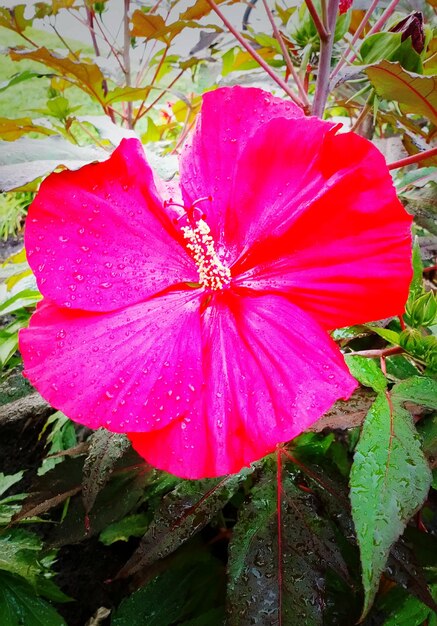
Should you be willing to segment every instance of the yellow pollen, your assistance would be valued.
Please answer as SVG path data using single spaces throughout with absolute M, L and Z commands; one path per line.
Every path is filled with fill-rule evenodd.
M 231 277 L 231 271 L 221 261 L 214 247 L 214 240 L 210 234 L 210 228 L 204 220 L 200 219 L 194 226 L 191 225 L 182 227 L 183 236 L 187 241 L 187 247 L 191 253 L 197 266 L 199 277 L 199 281 L 203 286 L 213 290 L 218 290 L 230 283 Z

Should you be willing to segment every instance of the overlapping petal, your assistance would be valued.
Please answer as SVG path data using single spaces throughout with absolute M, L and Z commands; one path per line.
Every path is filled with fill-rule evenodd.
M 196 180 L 197 192 L 214 197 L 207 213 L 221 216 L 222 234 L 228 248 L 232 274 L 237 284 L 260 290 L 279 291 L 290 295 L 295 303 L 314 315 L 324 327 L 331 328 L 382 318 L 402 311 L 407 295 L 410 276 L 411 219 L 397 199 L 384 158 L 370 142 L 352 133 L 337 134 L 334 125 L 315 119 L 286 119 L 279 117 L 267 122 L 245 141 L 244 149 L 237 160 L 227 159 L 226 166 L 229 182 L 224 184 L 225 189 L 214 194 L 209 170 L 226 152 L 202 156 L 212 164 L 203 164 L 206 175 L 199 174 Z
M 202 107 L 193 136 L 186 145 L 181 156 L 180 171 L 182 193 L 187 207 L 200 198 L 212 196 L 212 202 L 200 205 L 207 215 L 207 220 L 219 250 L 221 254 L 232 261 L 238 256 L 238 242 L 233 235 L 234 229 L 238 227 L 237 221 L 241 220 L 243 225 L 249 224 L 245 218 L 244 207 L 237 205 L 234 200 L 241 197 L 241 188 L 245 183 L 238 166 L 257 134 L 270 120 L 277 118 L 287 119 L 303 117 L 302 110 L 290 102 L 277 98 L 261 89 L 236 87 L 225 88 L 203 95 Z M 270 155 L 264 154 L 263 161 L 267 162 Z
M 152 172 L 146 161 L 140 142 L 134 139 L 124 140 L 107 161 L 86 166 L 77 171 L 66 171 L 49 176 L 43 183 L 37 196 L 30 208 L 26 226 L 25 241 L 28 259 L 44 296 L 64 307 L 92 311 L 110 311 L 145 299 L 175 284 L 197 280 L 197 272 L 192 259 L 178 240 L 179 232 L 162 208 L 162 201 L 156 190 Z
M 311 314 L 326 328 L 334 328 L 383 318 L 403 311 L 411 275 L 411 218 L 397 199 L 383 156 L 371 143 L 352 133 L 338 135 L 329 132 L 322 135 L 317 157 L 309 163 L 307 173 L 291 183 L 296 189 L 287 192 L 288 204 L 277 205 L 268 227 L 268 216 L 265 217 L 265 229 L 254 238 L 255 243 L 233 269 L 238 284 L 256 289 L 288 293 L 294 302 Z M 298 155 L 287 154 L 287 164 L 280 168 L 280 154 L 274 152 L 274 145 L 267 128 L 263 139 L 261 132 L 256 140 L 270 146 L 270 163 L 274 162 L 275 170 L 267 169 L 263 181 L 270 185 L 269 172 L 274 179 L 277 171 L 282 180 L 287 178 L 286 169 L 292 170 L 294 160 L 305 160 L 305 152 Z M 265 197 L 260 197 L 262 207 L 266 202 Z
M 348 372 L 340 352 L 326 334 L 311 318 L 285 298 L 275 295 L 258 296 L 248 293 L 233 293 L 229 291 L 215 296 L 213 304 L 204 311 L 202 319 L 202 339 L 203 369 L 205 384 L 202 394 L 202 408 L 196 419 L 181 419 L 172 421 L 166 428 L 145 434 L 139 433 L 129 434 L 133 445 L 140 454 L 157 467 L 187 478 L 195 478 L 220 475 L 236 471 L 274 450 L 276 444 L 293 438 L 313 423 L 340 397 L 347 398 L 358 385 Z
M 93 428 L 103 426 L 114 432 L 137 431 L 148 431 L 161 428 L 174 419 L 198 417 L 199 391 L 202 386 L 200 325 L 198 291 L 175 291 L 159 297 L 113 312 L 102 314 L 61 308 L 46 300 L 41 303 L 31 319 L 30 327 L 20 332 L 20 348 L 25 366 L 25 375 L 51 405 L 61 410 L 72 419 Z

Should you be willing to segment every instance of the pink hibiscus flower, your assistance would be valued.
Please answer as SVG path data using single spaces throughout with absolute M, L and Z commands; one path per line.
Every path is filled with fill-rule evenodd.
M 337 134 L 338 126 L 313 118 L 304 118 L 298 108 L 259 89 L 233 87 L 206 93 L 193 137 L 181 156 L 179 188 L 170 201 L 170 188 L 153 175 L 138 140 L 124 140 L 107 161 L 48 176 L 30 208 L 25 237 L 28 258 L 44 298 L 19 340 L 27 378 L 53 406 L 81 424 L 127 433 L 135 449 L 153 465 L 183 477 L 197 478 L 234 472 L 274 450 L 278 443 L 288 441 L 314 423 L 337 399 L 349 397 L 356 385 L 327 329 L 388 317 L 403 310 L 410 278 L 410 219 L 397 199 L 384 159 L 370 142 L 352 133 Z

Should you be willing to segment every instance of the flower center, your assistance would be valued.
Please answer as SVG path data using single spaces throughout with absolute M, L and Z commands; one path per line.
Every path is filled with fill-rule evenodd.
M 202 219 L 200 219 L 196 222 L 190 220 L 190 224 L 182 227 L 183 236 L 187 241 L 187 247 L 191 253 L 197 266 L 199 277 L 199 281 L 203 286 L 213 290 L 220 290 L 226 285 L 230 283 L 231 277 L 230 269 L 222 263 L 215 249 L 213 237 L 210 234 L 210 229 L 207 223 Z
M 231 274 L 230 270 L 221 260 L 215 249 L 215 243 L 213 238 L 210 234 L 210 229 L 205 220 L 206 217 L 198 207 L 198 204 L 206 200 L 212 200 L 212 197 L 198 199 L 188 208 L 171 200 L 165 202 L 165 206 L 175 206 L 183 209 L 184 213 L 174 220 L 177 223 L 183 219 L 185 224 L 181 228 L 184 237 L 187 241 L 186 245 L 192 256 L 197 266 L 200 284 L 204 287 L 213 290 L 220 290 L 230 283 L 231 279 Z

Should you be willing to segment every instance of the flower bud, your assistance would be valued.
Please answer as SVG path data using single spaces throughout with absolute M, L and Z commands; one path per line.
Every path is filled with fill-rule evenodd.
M 425 43 L 425 36 L 423 24 L 423 15 L 421 11 L 417 11 L 412 13 L 405 18 L 398 22 L 395 26 L 390 29 L 391 32 L 402 32 L 401 41 L 403 42 L 410 36 L 413 49 L 419 54 L 423 51 Z
M 437 314 L 437 301 L 433 292 L 427 292 L 415 300 L 407 302 L 406 309 L 407 320 L 410 325 L 414 327 L 425 326 L 429 326 L 433 324 Z
M 420 356 L 424 352 L 423 341 L 423 337 L 421 333 L 416 329 L 406 329 L 400 333 L 399 340 L 400 345 L 407 352 L 411 354 L 416 356 Z

